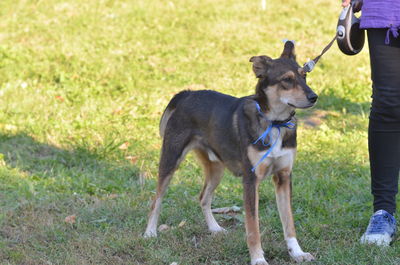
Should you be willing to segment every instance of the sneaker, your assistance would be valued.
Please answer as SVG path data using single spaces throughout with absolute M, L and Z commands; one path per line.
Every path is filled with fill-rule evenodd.
M 372 216 L 366 231 L 361 238 L 361 244 L 375 244 L 379 246 L 389 246 L 390 242 L 392 241 L 396 231 L 396 221 L 394 217 L 385 210 L 377 210 Z

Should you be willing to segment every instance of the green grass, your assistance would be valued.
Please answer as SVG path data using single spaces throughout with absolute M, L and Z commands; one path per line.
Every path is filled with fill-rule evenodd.
M 202 183 L 201 171 L 192 156 L 183 163 L 173 180 L 164 202 L 160 222 L 175 227 L 154 239 L 142 239 L 151 198 L 154 194 L 161 141 L 158 135 L 158 122 L 164 108 L 173 95 L 183 89 L 212 89 L 238 96 L 250 95 L 253 91 L 256 81 L 248 61 L 251 56 L 263 54 L 278 58 L 282 50 L 284 38 L 295 39 L 299 64 L 317 55 L 333 36 L 341 4 L 334 1 L 299 1 L 295 0 L 267 1 L 267 11 L 260 10 L 260 1 L 190 1 L 116 0 L 20 1 L 2 0 L 0 4 L 0 264 L 171 264 L 248 264 L 249 258 L 244 235 L 243 212 L 234 217 L 224 215 L 216 217 L 230 232 L 225 235 L 212 236 L 208 233 L 197 200 Z M 367 147 L 367 123 L 371 90 L 367 47 L 356 57 L 343 56 L 334 45 L 308 77 L 308 83 L 321 97 L 314 111 L 299 111 L 300 120 L 315 119 L 319 125 L 313 127 L 300 124 L 298 156 L 294 171 L 294 212 L 300 244 L 317 257 L 316 264 L 399 264 L 399 242 L 386 249 L 359 245 L 358 240 L 367 224 L 372 209 L 371 204 Z M 270 264 L 292 264 L 284 244 L 271 181 L 266 180 L 260 190 L 260 210 L 263 247 Z M 213 207 L 242 205 L 241 181 L 226 171 L 224 180 L 217 190 Z M 76 223 L 70 224 L 63 220 L 69 215 L 76 215 Z M 178 227 L 180 221 L 186 221 L 185 225 Z M 129 143 L 125 149 L 119 147 L 125 143 Z

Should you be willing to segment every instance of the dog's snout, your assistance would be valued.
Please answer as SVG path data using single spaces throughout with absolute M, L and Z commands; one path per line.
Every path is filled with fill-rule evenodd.
M 308 98 L 309 102 L 314 103 L 317 101 L 318 97 L 318 95 L 314 93 L 311 93 L 307 95 L 307 100 Z

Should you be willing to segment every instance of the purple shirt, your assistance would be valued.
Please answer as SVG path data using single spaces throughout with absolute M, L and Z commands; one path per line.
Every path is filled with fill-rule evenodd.
M 361 17 L 360 28 L 388 28 L 385 41 L 386 45 L 390 43 L 390 38 L 391 34 L 395 39 L 399 36 L 400 24 L 400 0 L 363 0 L 362 13 Z
M 361 21 L 360 28 L 383 28 L 400 27 L 400 0 L 363 0 L 362 13 L 361 17 Z

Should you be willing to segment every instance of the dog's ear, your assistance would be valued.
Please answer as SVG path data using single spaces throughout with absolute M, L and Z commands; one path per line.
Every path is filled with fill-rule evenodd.
M 268 68 L 269 68 L 272 62 L 272 60 L 270 57 L 263 55 L 261 56 L 255 56 L 251 57 L 249 61 L 253 63 L 253 70 L 257 78 L 266 77 Z
M 286 41 L 284 45 L 284 49 L 281 55 L 281 58 L 287 58 L 291 59 L 296 60 L 295 49 L 294 43 L 291 41 Z

